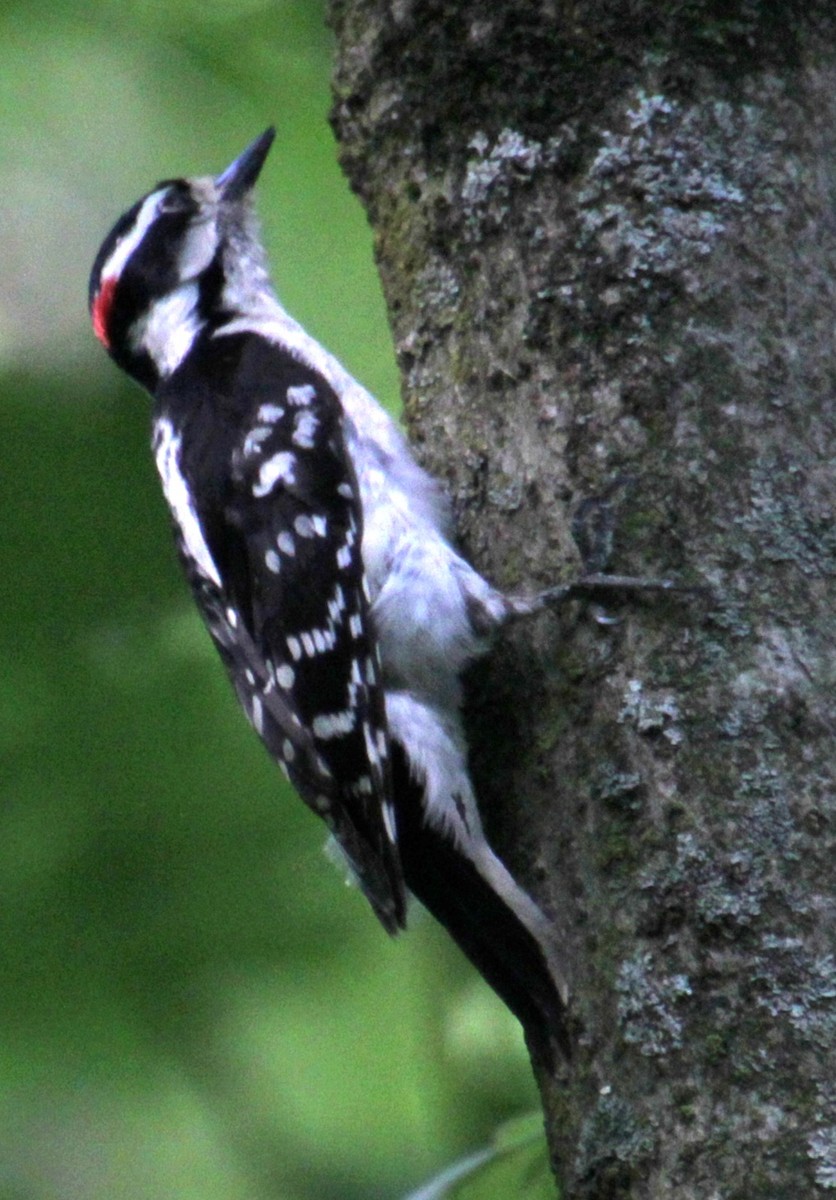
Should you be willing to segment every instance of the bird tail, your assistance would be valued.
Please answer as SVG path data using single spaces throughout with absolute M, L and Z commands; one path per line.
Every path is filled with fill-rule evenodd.
M 427 822 L 421 782 L 414 778 L 400 743 L 393 742 L 393 781 L 399 845 L 405 881 L 409 889 L 445 928 L 480 973 L 522 1024 L 532 1055 L 549 1068 L 555 1064 L 556 1050 L 568 1061 L 572 1052 L 567 1020 L 567 990 L 557 970 L 546 937 L 535 927 L 547 928 L 547 920 L 487 846 L 474 860 L 464 853 L 447 831 Z

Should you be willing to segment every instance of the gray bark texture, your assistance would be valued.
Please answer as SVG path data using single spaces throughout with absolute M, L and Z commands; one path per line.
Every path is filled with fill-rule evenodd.
M 601 611 L 576 603 L 513 629 L 472 681 L 469 721 L 479 799 L 495 848 L 557 923 L 572 984 L 576 1058 L 551 1078 L 536 1062 L 556 1174 L 564 1197 L 741 1200 L 836 1197 L 836 1021 L 833 614 L 836 243 L 836 12 L 832 0 L 796 4 L 751 0 L 336 0 L 331 14 L 338 41 L 334 118 L 344 166 L 370 216 L 402 374 L 407 422 L 424 463 L 449 489 L 466 553 L 493 582 L 518 593 L 575 577 L 585 565 L 709 586 L 710 596 L 627 597 Z

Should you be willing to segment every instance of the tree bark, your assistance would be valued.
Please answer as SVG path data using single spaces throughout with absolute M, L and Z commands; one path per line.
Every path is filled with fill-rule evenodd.
M 571 975 L 578 1050 L 572 1066 L 550 1079 L 536 1063 L 556 1172 L 565 1196 L 746 1200 L 832 1196 L 836 1188 L 836 958 L 834 954 L 833 646 L 834 474 L 834 293 L 836 289 L 836 20 L 832 0 L 805 3 L 630 0 L 336 0 L 331 14 L 338 40 L 334 120 L 345 168 L 370 215 L 403 378 L 406 417 L 423 461 L 449 488 L 466 552 L 493 582 L 520 592 L 574 577 L 586 565 L 710 586 L 711 597 L 626 598 L 603 612 L 579 603 L 513 630 L 472 681 L 469 719 L 478 792 L 494 847 L 557 922 Z

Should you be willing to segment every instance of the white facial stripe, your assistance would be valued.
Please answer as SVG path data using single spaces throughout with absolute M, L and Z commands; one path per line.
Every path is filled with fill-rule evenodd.
M 161 376 L 165 377 L 173 372 L 186 356 L 203 326 L 197 315 L 199 294 L 197 283 L 183 285 L 152 304 L 146 315 L 136 323 L 131 333 L 131 341 L 135 349 L 146 351 L 154 362 Z
M 133 226 L 119 241 L 110 257 L 104 265 L 101 272 L 101 279 L 118 278 L 128 260 L 140 244 L 157 215 L 160 201 L 169 189 L 163 188 L 151 193 L 142 204 Z
M 179 276 L 182 282 L 193 279 L 201 273 L 211 262 L 218 245 L 218 234 L 215 220 L 205 219 L 193 223 L 188 230 L 178 258 Z

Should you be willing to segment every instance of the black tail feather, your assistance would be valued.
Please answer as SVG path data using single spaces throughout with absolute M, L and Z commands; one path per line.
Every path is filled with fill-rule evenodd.
M 410 777 L 401 747 L 395 744 L 393 757 L 395 802 L 399 844 L 405 881 L 410 891 L 446 929 L 480 973 L 522 1024 L 532 1053 L 546 1065 L 553 1066 L 556 1046 L 568 1061 L 572 1054 L 564 1005 L 539 942 L 499 894 L 492 889 L 473 864 L 452 846 L 449 840 L 424 821 L 419 787 Z

